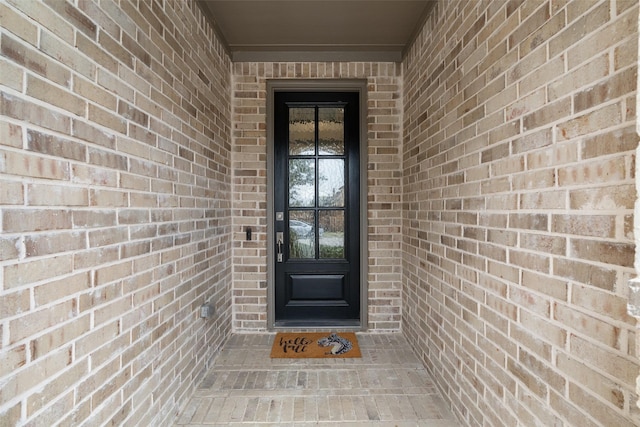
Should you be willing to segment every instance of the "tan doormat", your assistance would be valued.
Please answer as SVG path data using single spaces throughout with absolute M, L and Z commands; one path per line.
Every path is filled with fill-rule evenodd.
M 361 357 L 361 353 L 355 333 L 351 332 L 338 333 L 306 332 L 294 333 L 278 333 L 275 337 L 271 353 L 271 358 L 356 358 Z

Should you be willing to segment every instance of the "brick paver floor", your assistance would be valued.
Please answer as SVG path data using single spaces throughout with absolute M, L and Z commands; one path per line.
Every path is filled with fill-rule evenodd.
M 448 410 L 430 377 L 401 334 L 373 334 L 363 333 L 358 335 L 363 358 L 341 359 L 271 359 L 269 355 L 274 334 L 236 334 L 230 338 L 181 414 L 176 421 L 177 427 L 250 425 L 267 426 L 339 425 L 344 426 L 399 426 L 459 427 L 459 425 Z

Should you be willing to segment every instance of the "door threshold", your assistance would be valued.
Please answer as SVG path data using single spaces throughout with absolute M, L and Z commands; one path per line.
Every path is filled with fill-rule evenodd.
M 364 331 L 359 320 L 321 320 L 317 321 L 301 320 L 287 320 L 285 321 L 276 321 L 273 329 L 274 331 L 285 330 L 303 330 L 307 331 L 316 330 L 339 329 L 343 331 Z

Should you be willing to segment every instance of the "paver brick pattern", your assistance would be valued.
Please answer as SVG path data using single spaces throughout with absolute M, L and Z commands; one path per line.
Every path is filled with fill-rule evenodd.
M 338 425 L 455 427 L 459 425 L 451 415 L 429 375 L 402 335 L 397 334 L 358 334 L 363 358 L 339 359 L 273 359 L 269 357 L 273 334 L 236 334 L 229 339 L 176 422 L 177 426 L 267 425 L 282 426 L 330 424 Z

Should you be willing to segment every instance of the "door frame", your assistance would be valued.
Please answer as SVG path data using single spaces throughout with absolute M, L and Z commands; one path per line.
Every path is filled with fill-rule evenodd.
M 266 115 L 267 137 L 267 211 L 266 219 L 267 245 L 267 330 L 289 329 L 310 329 L 306 327 L 295 328 L 290 327 L 282 328 L 276 326 L 275 319 L 275 239 L 274 194 L 275 190 L 274 151 L 274 93 L 279 92 L 313 91 L 318 92 L 357 92 L 359 96 L 359 116 L 360 180 L 359 184 L 360 192 L 360 300 L 360 316 L 359 323 L 351 326 L 341 326 L 340 330 L 351 330 L 362 331 L 367 330 L 368 324 L 368 272 L 367 197 L 368 193 L 367 188 L 367 81 L 358 79 L 319 79 L 313 80 L 301 79 L 275 80 L 267 80 L 267 108 Z

